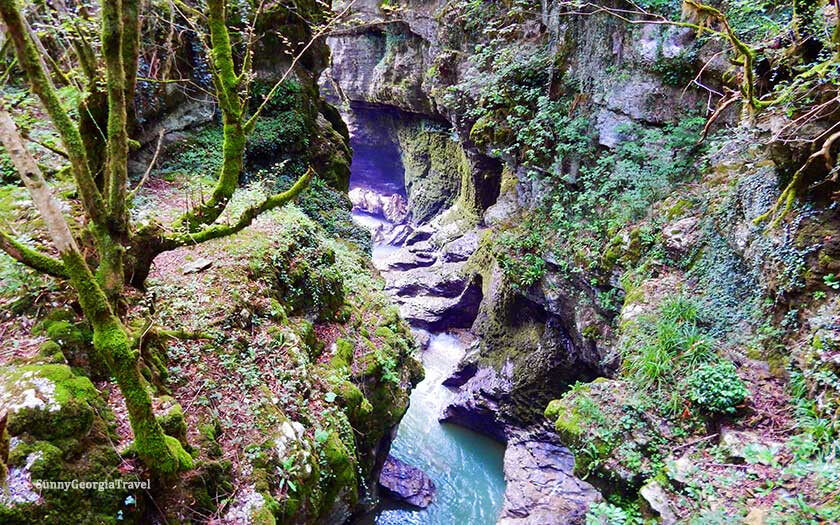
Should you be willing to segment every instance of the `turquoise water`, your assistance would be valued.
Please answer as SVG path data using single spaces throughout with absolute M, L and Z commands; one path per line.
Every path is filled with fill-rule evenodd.
M 432 338 L 429 348 L 422 356 L 426 374 L 425 378 L 412 393 L 410 407 L 401 422 L 391 452 L 396 457 L 423 470 L 434 482 L 437 489 L 435 499 L 427 509 L 415 510 L 387 504 L 366 522 L 381 525 L 412 524 L 435 525 L 475 525 L 494 524 L 501 508 L 505 486 L 502 468 L 504 447 L 493 440 L 454 425 L 438 423 L 438 418 L 455 394 L 441 383 L 451 373 L 464 351 L 460 342 L 450 334 L 435 334 Z
M 357 525 L 488 525 L 495 524 L 502 505 L 505 486 L 503 472 L 504 446 L 488 438 L 457 426 L 437 422 L 443 411 L 456 395 L 441 383 L 451 374 L 464 352 L 463 344 L 452 334 L 432 334 L 430 346 L 421 356 L 425 370 L 425 379 L 412 391 L 409 408 L 400 424 L 390 453 L 409 464 L 419 468 L 432 479 L 437 489 L 432 503 L 427 509 L 419 510 L 386 501 L 373 513 L 357 521 Z M 363 158 L 356 152 L 351 169 L 351 188 L 359 181 L 359 165 L 368 170 L 383 168 L 376 173 L 387 171 L 378 157 Z M 390 226 L 387 222 L 363 213 L 354 212 L 353 217 L 359 224 L 373 231 L 382 226 Z M 375 245 L 372 253 L 374 265 L 381 267 L 382 260 L 397 248 L 391 246 Z

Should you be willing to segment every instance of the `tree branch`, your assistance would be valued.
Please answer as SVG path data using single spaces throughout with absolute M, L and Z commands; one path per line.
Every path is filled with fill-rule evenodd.
M 309 184 L 314 172 L 310 167 L 295 183 L 289 190 L 269 197 L 259 204 L 247 208 L 233 225 L 214 225 L 196 233 L 187 233 L 166 237 L 164 242 L 168 250 L 183 246 L 199 244 L 214 239 L 225 237 L 238 232 L 249 226 L 253 220 L 263 213 L 282 206 L 288 203 L 301 193 Z
M 138 71 L 138 60 L 140 44 L 140 31 L 141 33 L 139 10 L 139 0 L 122 0 L 122 36 L 121 41 L 122 61 L 124 70 L 125 96 L 127 110 L 133 109 L 133 105 Z M 128 111 L 129 114 L 133 117 L 133 111 Z
M 51 257 L 16 240 L 4 231 L 0 230 L 0 249 L 14 259 L 23 264 L 41 273 L 49 275 L 58 278 L 70 278 L 62 262 L 55 258 Z
M 126 196 L 128 145 L 127 123 L 126 80 L 122 51 L 123 39 L 123 18 L 119 8 L 121 3 L 111 0 L 101 0 L 102 34 L 102 47 L 106 68 L 108 107 L 106 182 L 105 186 L 111 220 L 121 232 L 126 230 Z
M 162 143 L 166 130 L 162 127 L 159 134 L 155 151 L 151 160 L 146 170 L 135 188 L 128 194 L 127 199 L 129 203 L 134 199 L 138 191 L 140 190 L 147 180 L 151 173 L 161 150 Z
M 105 225 L 105 204 L 90 172 L 85 149 L 80 133 L 63 107 L 54 87 L 44 71 L 38 52 L 28 33 L 16 0 L 0 0 L 0 16 L 5 24 L 8 37 L 13 41 L 18 61 L 30 84 L 32 90 L 41 101 L 60 135 L 66 151 L 73 167 L 74 176 L 86 213 L 95 224 Z
M 0 107 L 0 140 L 29 192 L 42 218 L 59 253 L 63 254 L 72 251 L 78 251 L 74 238 L 35 160 L 25 148 L 21 137 L 9 113 Z M 23 245 L 3 233 L 2 248 L 14 258 L 27 265 L 48 274 L 61 277 L 68 277 L 64 264 Z

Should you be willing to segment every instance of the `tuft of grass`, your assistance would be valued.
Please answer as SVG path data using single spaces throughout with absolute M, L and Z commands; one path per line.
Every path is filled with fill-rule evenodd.
M 655 316 L 644 317 L 639 320 L 635 335 L 625 349 L 624 369 L 627 375 L 640 389 L 658 391 L 664 386 L 675 386 L 681 379 L 697 367 L 717 360 L 713 338 L 701 322 L 701 305 L 694 298 L 683 295 L 675 295 L 664 300 Z M 667 401 L 675 407 L 681 404 L 673 397 Z

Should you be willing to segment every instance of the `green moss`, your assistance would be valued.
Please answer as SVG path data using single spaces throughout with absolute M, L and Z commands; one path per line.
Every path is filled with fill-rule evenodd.
M 199 425 L 200 443 L 201 447 L 210 458 L 220 458 L 223 453 L 222 449 L 217 439 L 220 429 L 217 424 L 207 423 Z
M 349 367 L 353 360 L 355 348 L 351 342 L 343 338 L 336 339 L 336 348 L 335 353 L 330 363 L 331 367 L 336 368 Z
M 325 441 L 321 443 L 319 451 L 329 471 L 329 476 L 321 483 L 323 492 L 322 499 L 322 513 L 329 511 L 333 503 L 341 490 L 347 491 L 341 496 L 352 508 L 358 500 L 358 483 L 356 477 L 356 470 L 355 461 L 351 454 L 351 449 L 346 446 L 337 431 L 331 431 Z
M 309 126 L 304 115 L 296 111 L 292 110 L 281 113 L 270 118 L 262 118 L 257 121 L 254 131 L 249 137 L 246 152 L 246 158 L 249 166 L 270 166 L 289 153 L 301 153 L 309 146 Z
M 11 435 L 29 434 L 33 436 L 47 439 L 86 435 L 92 426 L 94 415 L 93 405 L 97 403 L 99 394 L 88 378 L 74 374 L 70 367 L 62 364 L 45 364 L 20 366 L 0 372 L 0 386 L 4 391 L 6 398 L 17 404 L 23 404 L 31 394 L 43 403 L 23 407 L 9 413 L 8 428 Z
M 71 490 L 46 490 L 41 493 L 42 499 L 35 505 L 16 505 L 10 508 L 0 505 L 0 523 L 49 523 L 59 525 L 97 525 L 125 523 L 142 523 L 143 500 L 139 493 L 126 490 Z M 93 442 L 88 441 L 82 455 L 68 453 L 54 441 L 31 441 L 27 439 L 19 442 L 11 454 L 10 462 L 19 467 L 30 463 L 30 478 L 52 481 L 67 481 L 71 480 L 105 482 L 121 479 L 125 481 L 138 481 L 137 475 L 121 475 L 117 469 L 121 460 L 111 444 L 104 440 Z M 135 503 L 129 506 L 124 503 L 128 495 L 135 499 Z M 118 520 L 119 514 L 124 519 Z
M 273 284 L 277 293 L 276 298 L 292 313 L 310 313 L 325 321 L 335 320 L 340 316 L 345 300 L 342 276 L 335 267 L 335 252 L 323 243 L 317 234 L 312 223 L 302 221 L 293 227 L 288 229 L 286 234 L 271 255 L 272 264 L 276 278 Z
M 274 516 L 270 508 L 264 506 L 254 510 L 251 516 L 251 522 L 255 525 L 276 525 L 276 521 Z
M 5 480 L 8 473 L 7 463 L 8 461 L 10 437 L 6 425 L 6 421 L 3 421 L 0 427 L 0 479 Z
M 295 324 L 296 333 L 300 338 L 302 343 L 308 354 L 310 361 L 316 361 L 319 356 L 323 353 L 324 347 L 323 342 L 319 340 L 315 332 L 313 323 L 304 319 L 298 319 Z
M 582 416 L 572 407 L 568 407 L 560 400 L 553 400 L 546 409 L 545 414 L 549 419 L 554 420 L 555 429 L 561 437 L 564 443 L 571 444 L 578 444 L 584 432 L 582 425 Z
M 177 438 L 185 448 L 189 448 L 187 440 L 187 427 L 183 412 L 179 403 L 169 396 L 164 396 L 159 399 L 161 406 L 161 413 L 156 416 L 159 423 L 165 434 L 172 436 Z
M 448 131 L 428 122 L 417 122 L 397 130 L 405 173 L 405 182 L 408 195 L 408 207 L 412 215 L 412 221 L 417 224 L 427 222 L 440 212 L 454 204 L 461 192 L 463 179 L 471 174 L 470 166 L 459 144 L 452 139 Z
M 71 366 L 83 368 L 93 379 L 104 379 L 110 375 L 104 361 L 93 346 L 91 329 L 87 322 L 77 320 L 77 315 L 70 309 L 56 309 L 49 313 L 47 317 L 33 327 L 33 334 L 46 336 L 54 343 L 58 345 L 61 352 Z M 66 362 L 59 359 L 58 352 L 50 344 L 49 348 L 50 354 L 42 353 L 43 356 L 52 359 L 57 363 Z
M 55 364 L 66 364 L 66 359 L 59 345 L 55 341 L 49 340 L 40 345 L 38 354 L 40 358 L 44 359 L 45 362 Z
M 196 475 L 188 477 L 186 488 L 195 502 L 193 508 L 198 511 L 207 514 L 211 514 L 217 511 L 219 503 L 219 495 L 232 493 L 234 489 L 232 482 L 231 471 L 232 463 L 226 459 L 217 461 L 203 461 L 195 465 Z M 172 521 L 176 520 L 176 516 L 172 516 Z
M 686 211 L 692 206 L 692 202 L 688 199 L 680 198 L 671 206 L 665 210 L 665 218 L 670 221 L 677 219 L 683 216 Z

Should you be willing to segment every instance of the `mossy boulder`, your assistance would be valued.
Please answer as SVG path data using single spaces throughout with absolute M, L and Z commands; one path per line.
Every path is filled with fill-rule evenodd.
M 75 480 L 78 486 L 71 486 L 65 490 L 19 491 L 12 498 L 0 502 L 0 523 L 9 524 L 49 523 L 58 525 L 81 524 L 89 525 L 142 523 L 143 505 L 143 489 L 130 489 L 123 483 L 117 486 L 116 482 L 139 482 L 139 478 L 133 474 L 121 474 L 118 470 L 121 460 L 111 443 L 99 436 L 89 439 L 82 453 L 77 455 L 70 455 L 53 441 L 38 440 L 25 436 L 15 442 L 9 456 L 9 467 L 14 470 L 16 478 L 31 484 L 35 479 L 50 482 L 70 482 Z M 83 487 L 81 483 L 93 483 L 93 489 Z M 97 490 L 97 486 L 104 486 L 105 490 Z
M 59 364 L 47 364 L 43 365 L 28 365 L 11 368 L 0 369 L 0 399 L 9 413 L 8 430 L 12 437 L 26 433 L 36 438 L 49 439 L 72 437 L 83 437 L 90 431 L 94 417 L 94 405 L 99 402 L 99 393 L 87 377 L 76 375 L 69 366 Z
M 175 399 L 169 396 L 163 396 L 158 400 L 159 405 L 156 411 L 156 417 L 165 434 L 177 438 L 180 443 L 185 447 L 190 448 L 187 439 L 187 426 L 181 406 Z
M 306 314 L 318 320 L 335 320 L 340 317 L 345 300 L 342 276 L 335 265 L 336 260 L 334 251 L 323 244 L 310 223 L 301 223 L 299 228 L 294 228 L 278 245 L 277 249 L 271 254 L 271 258 L 275 276 L 274 286 L 277 293 L 277 300 L 284 304 L 291 314 Z
M 638 490 L 645 479 L 657 474 L 661 468 L 666 441 L 664 436 L 670 435 L 670 430 L 665 422 L 655 419 L 646 412 L 643 402 L 634 398 L 626 383 L 619 381 L 600 378 L 590 383 L 576 385 L 562 397 L 549 403 L 544 415 L 554 422 L 555 428 L 562 440 L 575 454 L 575 474 L 609 493 L 631 494 Z
M 84 368 L 88 374 L 96 378 L 106 378 L 110 375 L 106 363 L 99 356 L 92 344 L 92 332 L 87 322 L 79 319 L 71 309 L 61 308 L 51 311 L 46 317 L 33 327 L 32 331 L 33 335 L 45 336 L 49 339 L 42 345 L 39 354 L 46 363 L 67 363 L 75 367 Z

